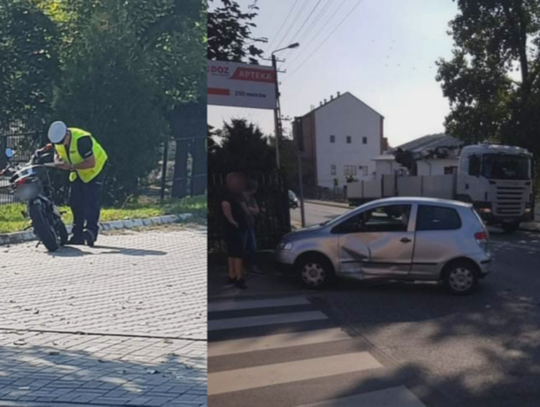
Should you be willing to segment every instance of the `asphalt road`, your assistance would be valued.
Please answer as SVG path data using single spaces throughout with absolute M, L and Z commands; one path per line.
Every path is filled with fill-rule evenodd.
M 389 406 L 426 407 L 445 406 L 478 407 L 538 406 L 540 397 L 540 235 L 521 231 L 508 236 L 492 229 L 490 243 L 496 259 L 491 275 L 482 281 L 476 294 L 465 297 L 449 296 L 440 285 L 425 283 L 366 283 L 343 281 L 324 291 L 305 290 L 294 280 L 280 278 L 276 275 L 255 276 L 248 280 L 249 290 L 234 292 L 234 302 L 215 302 L 210 305 L 209 360 L 209 405 L 213 407 L 244 406 L 340 406 L 370 407 Z M 345 209 L 307 203 L 307 224 L 319 223 L 342 213 Z M 265 300 L 279 296 L 293 299 L 288 305 Z M 299 209 L 292 213 L 293 221 L 300 221 Z M 313 404 L 324 400 L 331 400 L 325 404 Z M 256 302 L 239 302 L 250 299 Z

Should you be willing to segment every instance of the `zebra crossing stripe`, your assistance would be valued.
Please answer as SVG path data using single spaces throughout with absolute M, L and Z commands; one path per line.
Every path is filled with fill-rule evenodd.
M 259 300 L 232 301 L 224 302 L 216 302 L 208 304 L 208 312 L 212 312 L 229 311 L 251 309 L 266 308 L 290 306 L 305 305 L 310 305 L 310 303 L 305 297 L 289 297 L 287 298 L 282 298 Z
M 347 354 L 274 364 L 208 374 L 208 395 L 214 395 L 262 387 L 337 375 L 382 367 L 382 365 L 367 352 L 356 352 Z
M 300 406 L 298 407 L 426 407 L 413 393 L 404 386 L 400 386 L 366 393 L 350 397 L 341 398 Z
M 208 350 L 208 356 L 210 357 L 250 352 L 255 351 L 274 349 L 297 346 L 323 343 L 350 339 L 350 336 L 338 328 L 332 328 L 297 333 L 293 333 L 270 335 L 260 337 L 213 342 L 209 343 Z
M 317 311 L 308 311 L 306 312 L 301 312 L 276 314 L 222 319 L 212 320 L 208 321 L 208 331 L 225 330 L 230 329 L 252 327 L 299 322 L 305 322 L 329 319 L 324 313 Z

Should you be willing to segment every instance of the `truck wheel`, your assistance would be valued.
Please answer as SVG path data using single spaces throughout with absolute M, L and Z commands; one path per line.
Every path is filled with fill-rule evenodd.
M 515 223 L 505 224 L 502 225 L 502 229 L 506 232 L 508 233 L 512 233 L 519 229 L 519 227 L 520 223 L 518 222 Z
M 335 274 L 332 265 L 327 259 L 322 256 L 315 255 L 311 255 L 299 261 L 299 270 L 302 281 L 305 285 L 311 288 L 321 288 L 328 285 L 330 283 L 335 280 Z
M 43 205 L 40 203 L 31 203 L 29 206 L 29 215 L 32 221 L 33 230 L 36 235 L 41 241 L 45 246 L 49 252 L 53 252 L 59 249 L 59 242 L 55 231 L 52 225 L 50 225 L 43 211 Z
M 478 269 L 472 265 L 469 261 L 460 261 L 462 260 L 452 262 L 446 266 L 443 275 L 444 282 L 449 292 L 455 295 L 466 295 L 472 293 L 477 288 L 479 277 Z

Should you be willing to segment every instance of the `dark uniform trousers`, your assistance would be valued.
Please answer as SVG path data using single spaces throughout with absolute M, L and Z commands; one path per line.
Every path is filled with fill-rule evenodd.
M 82 238 L 84 229 L 89 230 L 93 235 L 95 239 L 97 239 L 99 228 L 99 222 L 101 206 L 103 184 L 105 177 L 105 167 L 98 176 L 88 183 L 84 183 L 79 177 L 71 183 L 69 203 L 73 214 L 73 227 L 72 232 L 74 237 L 78 238 Z

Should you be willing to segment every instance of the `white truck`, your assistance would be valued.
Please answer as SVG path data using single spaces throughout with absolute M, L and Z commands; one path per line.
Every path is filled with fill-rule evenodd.
M 532 154 L 526 149 L 510 146 L 487 144 L 464 146 L 459 156 L 459 163 L 456 173 L 447 175 L 427 175 L 415 176 L 381 175 L 378 180 L 353 182 L 347 185 L 347 196 L 351 207 L 376 199 L 393 196 L 419 196 L 458 200 L 472 203 L 478 212 L 488 224 L 500 225 L 506 231 L 515 231 L 521 222 L 533 219 L 533 175 Z

